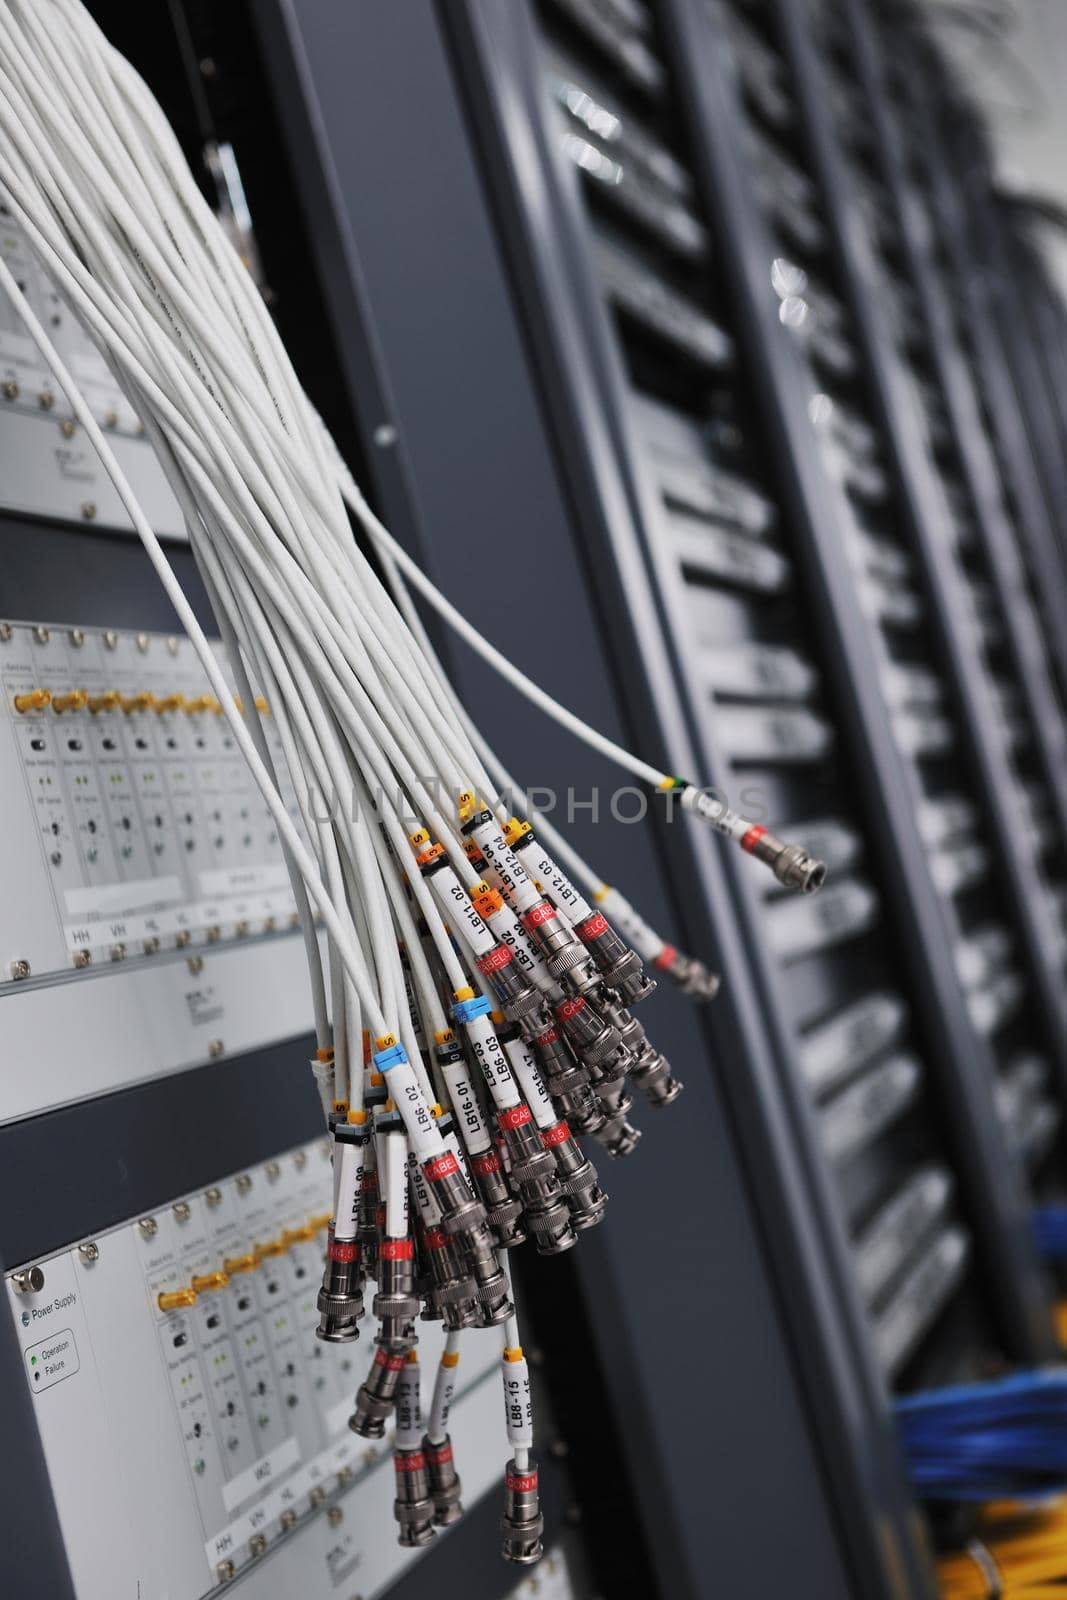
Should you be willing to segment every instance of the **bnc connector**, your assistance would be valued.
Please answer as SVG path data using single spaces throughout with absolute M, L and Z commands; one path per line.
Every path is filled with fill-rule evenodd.
M 455 1470 L 451 1438 L 447 1435 L 438 1443 L 433 1443 L 428 1436 L 423 1439 L 423 1453 L 425 1457 L 429 1476 L 430 1492 L 434 1506 L 434 1520 L 438 1526 L 449 1526 L 461 1519 L 463 1513 L 461 1480 Z
M 555 1015 L 575 1053 L 586 1067 L 594 1084 L 622 1077 L 625 1065 L 626 1053 L 619 1031 L 606 1021 L 584 996 L 573 996 L 554 1007 Z
M 415 1289 L 413 1239 L 405 1238 L 382 1238 L 379 1245 L 379 1288 L 373 1300 L 373 1312 L 381 1322 L 381 1338 L 384 1345 L 409 1345 L 414 1342 L 414 1322 L 419 1310 L 419 1302 Z
M 423 1242 L 431 1279 L 430 1296 L 434 1310 L 448 1329 L 453 1331 L 478 1325 L 479 1320 L 477 1295 L 472 1278 L 463 1272 L 460 1248 L 441 1228 L 428 1228 L 424 1231 Z M 422 1314 L 425 1319 L 427 1315 L 425 1308 Z
M 510 1154 L 512 1180 L 519 1190 L 527 1224 L 539 1254 L 548 1255 L 563 1253 L 578 1241 L 571 1225 L 570 1213 L 561 1193 L 556 1163 L 544 1146 L 529 1108 L 524 1102 L 499 1114 L 498 1121 Z
M 649 1104 L 655 1108 L 662 1108 L 673 1103 L 682 1092 L 684 1085 L 674 1077 L 667 1059 L 646 1040 L 638 1052 L 636 1063 L 630 1074 L 630 1081 L 641 1090 Z
M 403 1344 L 387 1345 L 379 1341 L 369 1373 L 357 1393 L 355 1409 L 349 1420 L 349 1428 L 361 1437 L 374 1440 L 384 1437 L 386 1421 L 394 1410 L 396 1391 L 400 1374 L 405 1364 L 408 1346 Z
M 499 1248 L 510 1249 L 526 1241 L 526 1234 L 521 1224 L 521 1203 L 511 1193 L 500 1155 L 491 1147 L 484 1152 L 468 1158 L 476 1187 L 485 1207 L 487 1221 Z
M 394 1518 L 398 1525 L 398 1544 L 405 1548 L 421 1548 L 435 1537 L 435 1503 L 431 1496 L 427 1461 L 423 1449 L 399 1449 L 394 1450 L 394 1465 L 396 1492 L 393 1508 Z
M 655 991 L 656 983 L 644 971 L 641 959 L 623 940 L 601 912 L 595 911 L 581 923 L 576 924 L 575 931 L 592 956 L 604 984 L 617 993 L 623 1004 L 631 1006 L 649 997 Z
M 600 980 L 591 954 L 561 917 L 550 901 L 542 899 L 523 915 L 522 920 L 527 930 L 535 940 L 544 955 L 549 973 L 556 983 L 561 983 L 577 995 L 596 988 Z
M 620 1159 L 631 1154 L 636 1148 L 642 1137 L 641 1131 L 628 1122 L 627 1114 L 633 1102 L 624 1086 L 620 1086 L 602 1095 L 601 1102 L 606 1115 L 605 1123 L 593 1136 L 613 1158 Z
M 521 1025 L 538 1015 L 542 1009 L 542 998 L 539 992 L 530 982 L 514 958 L 514 954 L 507 944 L 502 942 L 478 959 L 477 964 L 482 974 L 489 980 L 505 1014 L 509 1019 Z
M 360 1266 L 360 1245 L 354 1240 L 336 1240 L 332 1222 L 329 1229 L 323 1281 L 317 1295 L 317 1307 L 320 1319 L 315 1336 L 324 1342 L 347 1343 L 359 1338 L 358 1323 L 364 1312 Z
M 825 880 L 826 868 L 823 862 L 811 856 L 802 846 L 788 843 L 769 831 L 752 828 L 741 842 L 746 852 L 769 866 L 780 883 L 787 888 L 807 894 L 815 892 Z
M 538 1485 L 538 1472 L 536 1463 L 530 1462 L 525 1470 L 520 1473 L 513 1458 L 508 1464 L 505 1475 L 505 1506 L 501 1520 L 502 1552 L 504 1559 L 517 1564 L 532 1565 L 541 1558 L 544 1521 L 540 1509 Z
M 595 1226 L 603 1217 L 608 1196 L 600 1188 L 596 1168 L 585 1155 L 565 1120 L 561 1120 L 552 1127 L 542 1131 L 541 1138 L 546 1151 L 550 1152 L 557 1166 L 561 1192 L 571 1213 L 571 1226 L 580 1231 Z
M 443 1231 L 459 1242 L 467 1258 L 485 1325 L 495 1325 L 506 1321 L 512 1310 L 506 1278 L 496 1259 L 494 1242 L 487 1224 L 485 1207 L 472 1194 L 453 1154 L 447 1150 L 443 1155 L 430 1159 L 423 1164 L 423 1172 L 436 1198 Z
M 682 992 L 700 1000 L 710 1000 L 716 995 L 721 985 L 721 977 L 696 958 L 684 954 L 673 947 L 667 946 L 656 964 L 667 973 Z

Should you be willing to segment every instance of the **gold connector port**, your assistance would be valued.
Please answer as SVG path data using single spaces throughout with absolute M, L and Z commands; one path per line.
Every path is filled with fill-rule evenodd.
M 68 692 L 53 695 L 51 703 L 53 711 L 59 714 L 79 711 L 85 709 L 89 702 L 89 696 L 85 690 L 73 690 Z
M 34 689 L 27 692 L 15 695 L 14 700 L 15 709 L 19 714 L 45 709 L 51 702 L 51 693 L 45 689 Z
M 142 712 L 152 709 L 156 703 L 156 697 L 150 692 L 144 691 L 131 696 L 122 698 L 121 704 L 123 711 L 128 714 Z
M 253 1252 L 242 1256 L 225 1259 L 223 1265 L 226 1273 L 229 1277 L 255 1270 L 259 1264 L 257 1257 Z
M 122 695 L 117 690 L 107 690 L 95 695 L 91 695 L 88 700 L 88 709 L 94 714 L 112 711 L 118 709 L 122 702 Z
M 172 1291 L 159 1293 L 156 1300 L 160 1310 L 166 1313 L 179 1309 L 190 1307 L 196 1303 L 198 1298 L 196 1290 L 192 1286 Z
M 224 1269 L 205 1274 L 193 1276 L 191 1282 L 192 1289 L 197 1294 L 221 1290 L 228 1286 L 230 1280 L 228 1274 Z
M 155 709 L 158 713 L 163 714 L 183 710 L 186 706 L 186 700 L 184 694 L 176 693 L 158 699 L 155 704 Z

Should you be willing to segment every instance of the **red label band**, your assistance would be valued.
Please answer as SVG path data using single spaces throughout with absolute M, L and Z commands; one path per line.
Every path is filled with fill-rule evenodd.
M 498 1154 L 494 1151 L 490 1151 L 482 1155 L 471 1158 L 471 1165 L 476 1175 L 488 1176 L 500 1170 L 501 1162 Z
M 523 916 L 522 920 L 525 926 L 532 931 L 547 921 L 554 920 L 558 916 L 555 909 L 548 901 L 542 900 Z
M 360 1252 L 360 1247 L 358 1243 L 334 1242 L 330 1244 L 327 1253 L 328 1259 L 336 1262 L 349 1263 L 358 1260 Z
M 511 963 L 515 959 L 512 952 L 505 944 L 500 944 L 492 949 L 477 961 L 477 966 L 484 975 L 489 976 Z
M 524 1125 L 532 1120 L 532 1114 L 528 1106 L 523 1103 L 515 1107 L 510 1108 L 500 1113 L 497 1120 L 501 1129 L 506 1131 Z
M 360 1186 L 361 1192 L 366 1193 L 376 1192 L 378 1185 L 377 1175 L 376 1171 L 365 1172 L 361 1175 Z
M 571 1137 L 569 1127 L 566 1121 L 562 1120 L 552 1127 L 541 1132 L 542 1144 L 548 1149 L 564 1142 Z
M 673 945 L 665 944 L 662 950 L 655 959 L 654 965 L 659 968 L 664 969 L 668 968 L 674 961 L 677 955 L 677 949 Z
M 423 1239 L 427 1248 L 437 1250 L 445 1247 L 449 1242 L 449 1237 L 440 1228 L 429 1228 L 424 1231 Z
M 583 940 L 587 940 L 598 937 L 610 930 L 610 926 L 605 916 L 599 912 L 594 912 L 586 921 L 576 927 L 576 931 Z
M 550 1028 L 541 1034 L 535 1037 L 535 1043 L 547 1047 L 558 1042 L 559 1038 L 559 1034 L 556 1029 Z
M 586 1005 L 585 999 L 579 996 L 565 1000 L 555 1008 L 557 1016 L 564 1020 L 569 1019 L 580 1012 Z
M 422 1471 L 426 1466 L 425 1455 L 420 1451 L 397 1451 L 394 1458 L 395 1469 L 398 1473 Z
M 413 1241 L 409 1238 L 401 1239 L 382 1239 L 379 1248 L 379 1258 L 384 1260 L 397 1259 L 412 1259 L 414 1252 Z
M 426 1453 L 429 1460 L 433 1465 L 443 1465 L 450 1464 L 453 1459 L 453 1450 L 450 1442 L 446 1442 L 438 1446 L 430 1446 Z
M 402 1354 L 394 1354 L 387 1356 L 385 1363 L 389 1371 L 399 1372 L 403 1369 L 406 1363 L 406 1356 Z
M 760 825 L 755 825 L 746 832 L 740 841 L 741 849 L 750 853 L 767 832 L 767 827 Z
M 426 1177 L 430 1182 L 450 1176 L 459 1170 L 455 1156 L 450 1151 L 436 1158 L 433 1158 L 425 1163 L 423 1170 Z
M 520 1475 L 515 1473 L 507 1472 L 505 1481 L 507 1488 L 512 1491 L 522 1493 L 536 1492 L 538 1484 L 538 1472 Z

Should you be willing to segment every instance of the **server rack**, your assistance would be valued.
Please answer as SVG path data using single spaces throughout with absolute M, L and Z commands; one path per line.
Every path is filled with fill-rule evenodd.
M 891 131 L 878 126 L 876 115 L 861 125 L 851 104 L 839 119 L 828 114 L 821 141 L 824 164 L 839 168 L 830 184 L 843 256 L 853 258 L 854 301 L 881 384 L 895 457 L 914 490 L 911 522 L 941 601 L 940 633 L 957 641 L 956 676 L 970 701 L 969 712 L 995 799 L 997 848 L 1008 862 L 1017 929 L 1051 1021 L 1050 1056 L 1043 1059 L 1008 1031 L 996 1097 L 1013 1130 L 1013 1142 L 1034 1170 L 1056 1173 L 1055 1144 L 1063 1082 L 1052 1097 L 1032 1090 L 1055 1075 L 1064 1055 L 1061 1033 L 1062 943 L 1057 897 L 1064 859 L 1062 728 L 1044 661 L 1034 646 L 1038 618 L 1021 585 L 1018 559 L 1001 511 L 990 542 L 964 462 L 983 446 L 976 408 L 958 381 L 950 394 L 944 379 L 949 328 L 936 278 L 915 272 L 922 259 L 914 249 L 902 260 L 906 240 L 892 194 L 885 188 L 882 163 L 891 146 Z M 853 42 L 864 30 L 844 27 L 843 8 L 822 7 L 822 28 L 806 63 L 815 80 L 809 104 L 831 107 L 864 82 Z M 983 935 L 999 947 L 998 970 L 1015 944 L 1008 920 L 983 923 Z
M 826 606 L 836 644 L 852 641 L 847 699 L 858 695 L 863 711 L 845 709 L 849 734 L 865 752 L 877 748 L 880 778 L 892 772 L 897 793 L 910 793 L 857 627 L 848 614 L 851 577 L 843 560 L 822 548 L 812 525 L 816 506 L 828 522 L 841 515 L 841 491 L 823 480 L 815 456 L 802 373 L 783 347 L 762 290 L 772 251 L 761 255 L 762 221 L 752 216 L 733 149 L 739 142 L 740 116 L 714 19 L 694 6 L 616 7 L 609 27 L 602 8 L 576 4 L 543 8 L 540 27 L 521 6 L 505 21 L 492 6 L 447 7 L 440 12 L 462 72 L 485 179 L 535 355 L 537 371 L 599 586 L 613 596 L 620 569 L 628 611 L 646 621 L 658 607 L 667 620 L 667 661 L 683 685 L 683 704 L 712 779 L 751 769 L 752 749 L 732 761 L 699 706 L 708 684 L 686 659 L 680 601 L 686 589 L 713 590 L 717 580 L 743 587 L 739 573 L 773 591 L 780 568 L 746 547 L 745 538 L 702 542 L 689 528 L 684 560 L 703 577 L 679 584 L 678 551 L 663 533 L 674 508 L 679 526 L 687 515 L 747 531 L 756 549 L 767 502 L 743 477 L 752 465 L 737 448 L 738 414 L 730 414 L 731 361 L 758 352 L 748 380 L 786 445 L 784 475 L 791 511 L 800 511 L 806 576 Z M 992 1064 L 974 1074 L 974 1057 L 985 1048 L 974 1033 L 958 978 L 938 956 L 943 922 L 914 831 L 895 816 L 881 845 L 895 870 L 905 861 L 908 893 L 896 902 L 925 929 L 922 970 L 908 974 L 920 993 L 939 995 L 929 1015 L 945 1016 L 945 996 L 954 994 L 956 1078 L 949 1098 L 967 1088 L 973 1118 L 989 1143 L 964 1205 L 977 1204 L 983 1251 L 998 1239 L 1022 1316 L 1004 1345 L 1019 1356 L 1050 1349 L 1042 1283 L 1025 1261 L 1025 1201 L 994 1109 Z M 313 6 L 289 9 L 290 31 L 298 31 L 322 129 L 327 129 L 338 189 L 365 221 L 364 239 L 374 239 L 364 172 L 338 149 L 355 142 L 355 128 L 340 114 L 319 33 L 324 24 Z M 770 692 L 786 702 L 776 736 L 798 742 L 791 759 L 802 769 L 823 736 L 818 712 L 809 720 L 811 679 L 781 624 L 762 660 Z M 861 1347 L 865 1341 L 836 1199 L 829 1190 L 816 1136 L 807 1147 L 810 1181 L 821 1205 L 820 1223 Z M 812 970 L 770 973 L 765 963 L 768 948 L 751 891 L 728 864 L 731 887 L 750 933 L 749 954 L 773 1013 L 787 984 L 794 1006 Z M 965 1292 L 940 1349 L 929 1350 L 904 1378 L 965 1371 L 976 1350 L 968 1343 L 973 1305 Z M 811 1139 L 809 1108 L 803 1105 L 787 1006 L 775 1016 L 782 1092 L 801 1135 Z M 842 1186 L 853 1224 L 876 1217 L 874 1199 L 894 1161 L 888 1155 Z M 709 293 L 702 263 L 710 216 L 712 238 L 721 243 L 728 297 L 745 312 L 736 329 L 723 325 L 731 316 Z M 825 934 L 829 947 L 864 934 L 863 892 L 836 903 L 844 924 Z M 386 368 L 410 362 L 400 317 L 377 316 Z M 656 345 L 682 354 L 690 373 L 665 405 Z M 745 67 L 768 99 L 766 63 L 774 57 L 756 36 L 741 47 Z M 720 727 L 728 728 L 731 705 L 747 703 L 736 665 L 720 689 Z M 695 445 L 676 412 L 699 409 L 708 393 L 710 420 L 704 439 Z M 986 709 L 971 703 L 960 720 L 965 741 L 987 742 Z M 857 860 L 848 827 L 831 841 L 845 874 Z M 1032 980 L 1045 963 L 1045 945 L 1031 930 L 1027 960 Z M 887 786 L 879 781 L 868 801 L 882 825 Z M 1047 1008 L 1043 1026 L 1056 1030 L 1056 1000 L 1045 973 Z M 383 286 L 363 262 L 373 304 L 383 307 Z M 595 269 L 590 263 L 589 210 L 599 217 Z M 1034 882 L 1027 857 L 1016 849 L 1014 868 L 1026 884 Z M 789 815 L 787 779 L 774 791 L 779 815 Z M 536 57 L 548 37 L 548 93 L 537 86 L 545 61 Z M 655 709 L 662 724 L 674 727 L 674 717 L 661 693 Z M 697 132 L 689 153 L 678 138 L 679 122 Z M 415 484 L 427 470 L 427 445 L 422 439 L 422 458 L 413 462 Z M 551 116 L 562 118 L 562 154 L 553 141 Z M 427 480 L 440 490 L 439 464 L 431 459 Z M 652 659 L 656 685 L 665 683 L 662 657 Z M 1001 832 L 1012 800 L 1002 793 L 999 810 Z M 992 1222 L 985 1206 L 1005 1202 L 1007 1210 Z M 762 555 L 782 555 L 772 536 L 762 544 Z M 996 1197 L 989 1172 L 1009 1174 Z M 869 1350 L 859 1356 L 877 1393 Z M 959 693 L 959 661 L 951 669 L 953 700 Z M 827 1015 L 833 1008 L 834 990 L 819 993 Z M 833 327 L 828 327 L 823 350 L 832 363 Z M 627 620 L 613 612 L 610 627 L 621 634 Z M 1004 782 L 1007 768 L 994 755 L 993 764 Z M 677 462 L 688 455 L 689 485 Z M 1015 911 L 1025 913 L 1024 898 L 1016 890 Z M 410 446 L 411 430 L 402 425 L 399 438 Z M 438 290 L 418 279 L 428 300 Z M 477 532 L 471 533 L 474 562 L 478 559 Z M 715 616 L 714 627 L 723 626 L 724 605 Z M 964 1144 L 974 1151 L 973 1128 Z M 709 461 L 708 437 L 718 455 Z M 754 407 L 751 394 L 738 407 Z

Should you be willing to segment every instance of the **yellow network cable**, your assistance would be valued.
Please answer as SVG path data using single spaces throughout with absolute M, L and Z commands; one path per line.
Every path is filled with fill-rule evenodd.
M 1027 1510 L 1016 1505 L 987 1507 L 976 1538 L 966 1550 L 947 1556 L 938 1563 L 938 1581 L 943 1600 L 1059 1600 L 1067 1600 L 1067 1501 L 1059 1500 L 1039 1509 Z

